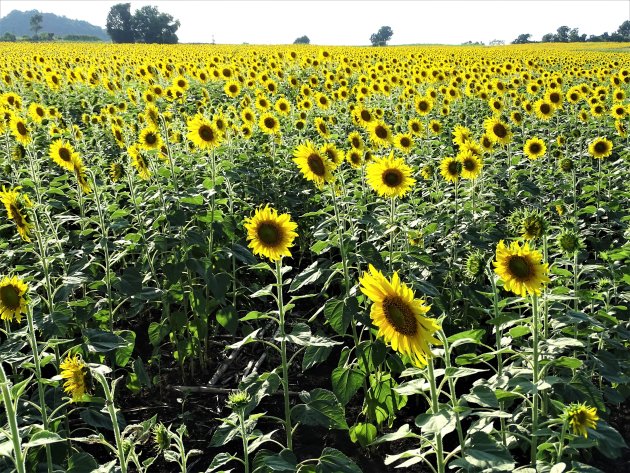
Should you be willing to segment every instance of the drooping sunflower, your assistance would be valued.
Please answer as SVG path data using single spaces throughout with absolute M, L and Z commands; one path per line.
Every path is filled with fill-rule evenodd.
M 51 143 L 49 150 L 49 155 L 53 161 L 63 168 L 69 171 L 73 171 L 74 169 L 73 161 L 79 156 L 70 143 L 62 139 L 58 139 Z
M 25 146 L 29 144 L 32 140 L 31 134 L 24 119 L 16 114 L 13 114 L 10 120 L 10 128 L 13 135 L 19 143 Z
M 523 149 L 524 153 L 529 159 L 534 160 L 544 156 L 546 152 L 546 146 L 543 140 L 536 137 L 534 137 L 527 140 L 525 144 Z
M 20 278 L 16 276 L 10 277 L 5 276 L 0 282 L 0 319 L 11 322 L 14 318 L 19 323 L 21 322 L 22 314 L 26 313 L 28 301 L 25 296 L 28 291 L 28 285 Z
M 137 147 L 136 145 L 132 145 L 126 150 L 131 158 L 132 164 L 137 171 L 141 179 L 146 180 L 150 179 L 151 173 L 149 168 L 149 164 L 146 158 Z
M 613 146 L 611 141 L 604 137 L 597 137 L 589 144 L 588 149 L 590 155 L 597 159 L 601 159 L 607 157 L 611 155 Z
M 80 159 L 75 159 L 77 160 L 73 160 L 73 170 L 76 178 L 81 190 L 84 194 L 88 194 L 92 192 L 90 184 L 87 178 L 86 171 L 85 167 L 83 163 Z
M 479 156 L 475 154 L 469 150 L 468 150 L 461 153 L 457 156 L 457 160 L 461 163 L 461 177 L 464 179 L 474 179 L 478 178 L 481 172 L 483 165 L 482 161 Z
M 369 271 L 360 278 L 361 290 L 373 303 L 371 307 L 370 314 L 373 323 L 378 329 L 378 335 L 391 345 L 393 350 L 409 357 L 414 365 L 418 367 L 424 367 L 431 356 L 430 344 L 438 345 L 442 344 L 434 335 L 440 328 L 439 324 L 433 319 L 424 316 L 430 309 L 423 299 L 416 299 L 414 291 L 401 281 L 396 272 L 390 281 L 380 272 L 370 264 Z
M 0 200 L 4 205 L 8 215 L 8 218 L 15 223 L 20 237 L 25 241 L 30 242 L 30 234 L 33 224 L 28 221 L 27 209 L 32 207 L 32 204 L 27 194 L 22 194 L 18 191 L 22 188 L 20 186 L 8 190 L 3 186 L 2 190 L 0 193 Z
M 394 158 L 393 152 L 390 152 L 389 156 L 379 158 L 369 163 L 366 168 L 367 174 L 367 182 L 376 192 L 380 197 L 403 197 L 411 188 L 416 183 L 415 179 L 411 177 L 412 173 L 411 167 L 407 165 L 402 158 Z
M 472 140 L 472 134 L 469 128 L 461 125 L 457 125 L 453 131 L 453 143 L 454 143 L 461 147 L 468 141 Z
M 432 180 L 435 172 L 435 167 L 431 164 L 427 164 L 422 167 L 421 172 L 421 176 L 422 176 L 424 180 Z
M 317 148 L 310 140 L 301 144 L 295 149 L 293 161 L 299 166 L 300 170 L 306 179 L 314 182 L 320 190 L 326 182 L 330 182 L 333 178 L 332 171 L 334 166 Z
M 278 214 L 276 209 L 266 206 L 256 211 L 253 217 L 245 219 L 244 226 L 248 232 L 247 237 L 249 241 L 249 246 L 255 254 L 263 256 L 268 258 L 272 261 L 277 261 L 283 256 L 292 257 L 289 249 L 293 244 L 293 240 L 299 235 L 294 231 L 298 225 L 292 221 L 289 214 Z
M 262 132 L 269 134 L 275 135 L 280 133 L 280 123 L 277 117 L 272 114 L 268 112 L 264 112 L 260 117 L 258 124 Z
M 60 377 L 66 380 L 64 383 L 64 391 L 71 396 L 73 402 L 77 402 L 81 400 L 86 393 L 87 389 L 86 376 L 87 378 L 87 366 L 79 355 L 70 356 L 69 354 L 60 365 L 61 372 Z
M 502 122 L 498 117 L 494 117 L 485 121 L 485 129 L 486 133 L 490 139 L 494 142 L 502 145 L 506 145 L 510 142 L 512 138 L 512 134 L 510 128 L 507 124 Z
M 518 242 L 513 241 L 508 249 L 503 240 L 501 240 L 498 245 L 496 251 L 496 261 L 492 262 L 495 267 L 495 272 L 504 282 L 505 289 L 523 297 L 529 294 L 534 294 L 539 295 L 543 284 L 550 282 L 548 275 L 548 263 L 542 263 L 542 256 L 540 252 L 530 248 L 527 242 L 521 247 Z
M 446 157 L 441 161 L 440 166 L 440 172 L 441 174 L 447 182 L 456 182 L 461 177 L 462 169 L 462 163 L 458 160 L 452 157 Z
M 124 168 L 122 164 L 118 162 L 113 162 L 112 164 L 111 162 L 109 174 L 113 182 L 118 182 L 122 177 L 124 173 Z
M 596 429 L 597 422 L 599 418 L 597 414 L 597 409 L 594 407 L 589 407 L 583 403 L 578 403 L 576 404 L 572 404 L 566 409 L 565 414 L 569 425 L 575 435 L 581 435 L 586 439 L 588 435 L 587 429 Z
M 212 122 L 199 113 L 192 119 L 187 122 L 188 131 L 187 138 L 198 148 L 202 150 L 211 150 L 215 148 L 220 144 L 222 140 L 220 132 L 212 123 Z
M 381 120 L 373 120 L 368 126 L 368 130 L 370 139 L 375 145 L 380 147 L 384 147 L 389 145 L 392 139 L 392 135 L 390 127 L 386 123 Z

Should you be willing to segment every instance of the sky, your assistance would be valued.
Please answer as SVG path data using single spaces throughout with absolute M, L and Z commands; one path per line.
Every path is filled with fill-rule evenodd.
M 302 35 L 308 36 L 312 44 L 327 45 L 370 45 L 369 36 L 385 25 L 390 26 L 394 33 L 389 45 L 424 43 L 459 44 L 469 41 L 487 43 L 496 39 L 509 43 L 522 33 L 531 33 L 531 40 L 540 40 L 543 34 L 556 31 L 559 26 L 566 25 L 588 35 L 615 31 L 623 21 L 630 20 L 630 0 L 484 0 L 403 0 L 344 0 L 336 1 L 308 0 L 278 1 L 256 0 L 189 0 L 119 1 L 101 0 L 0 0 L 0 18 L 15 9 L 24 11 L 35 9 L 89 22 L 104 28 L 110 7 L 118 3 L 131 3 L 131 12 L 146 5 L 156 5 L 161 12 L 169 13 L 182 24 L 177 32 L 180 42 L 215 42 L 219 44 L 289 44 Z

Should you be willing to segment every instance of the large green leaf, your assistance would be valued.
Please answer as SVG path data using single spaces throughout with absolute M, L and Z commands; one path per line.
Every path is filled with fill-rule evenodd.
M 333 370 L 331 378 L 332 382 L 333 391 L 339 401 L 345 406 L 359 389 L 365 378 L 365 373 L 355 368 L 349 366 L 347 367 L 339 367 Z
M 362 473 L 358 466 L 348 457 L 340 451 L 326 446 L 322 452 L 315 469 L 316 473 Z
M 300 422 L 305 425 L 320 426 L 332 429 L 337 429 L 348 430 L 348 426 L 345 419 L 344 409 L 333 393 L 325 389 L 317 388 L 308 393 L 304 392 L 300 394 L 300 399 L 304 402 L 293 407 L 291 414 L 293 419 Z
M 92 353 L 107 353 L 117 349 L 125 347 L 128 345 L 128 341 L 121 337 L 111 332 L 108 332 L 97 329 L 93 329 L 85 328 L 83 334 L 88 351 Z

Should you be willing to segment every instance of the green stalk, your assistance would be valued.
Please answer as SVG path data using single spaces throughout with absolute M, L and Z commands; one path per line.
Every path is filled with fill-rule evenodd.
M 25 458 L 21 446 L 21 440 L 17 423 L 17 418 L 9 386 L 9 382 L 1 363 L 0 364 L 0 388 L 5 408 L 11 436 L 11 440 L 13 444 L 14 457 L 12 458 L 18 473 L 26 473 Z
M 285 428 L 287 440 L 287 448 L 292 451 L 292 433 L 291 416 L 289 398 L 288 369 L 286 343 L 285 320 L 283 297 L 282 259 L 281 257 L 276 263 L 276 278 L 279 314 L 279 325 L 281 340 L 281 345 L 280 349 L 281 353 L 282 373 L 282 381 L 284 394 Z
M 244 410 L 240 408 L 238 413 L 241 430 L 241 434 L 243 446 L 244 461 L 244 465 L 245 473 L 249 473 L 248 445 L 246 429 L 245 423 Z
M 95 373 L 96 377 L 104 389 L 106 407 L 111 419 L 114 432 L 115 439 L 120 465 L 121 473 L 127 473 L 127 467 L 121 433 L 116 414 L 116 410 L 114 402 L 113 393 L 109 386 L 109 385 L 103 374 L 99 373 Z
M 564 441 L 566 433 L 568 429 L 568 417 L 566 417 L 563 423 L 563 425 L 559 441 L 559 445 L 556 463 L 560 463 L 562 458 L 564 447 Z
M 532 295 L 533 329 L 533 379 L 534 391 L 532 403 L 532 430 L 531 453 L 531 466 L 536 468 L 537 444 L 536 432 L 538 429 L 538 419 L 539 399 L 537 390 L 538 388 L 539 366 L 538 352 L 539 336 L 539 328 L 538 299 L 536 295 Z
M 497 378 L 502 378 L 503 366 L 502 354 L 500 353 L 501 347 L 501 339 L 502 337 L 501 324 L 497 323 L 495 326 L 495 339 L 497 354 Z M 489 278 L 491 282 L 493 293 L 493 307 L 495 320 L 499 318 L 498 295 L 495 276 L 490 272 Z M 502 444 L 507 447 L 506 429 L 505 420 L 502 416 L 500 420 Z M 502 411 L 503 409 L 504 402 L 500 401 L 499 405 Z
M 35 332 L 31 307 L 29 306 L 27 310 L 27 321 L 29 329 L 28 336 L 32 351 L 38 387 L 38 393 L 41 410 L 42 422 L 44 430 L 48 430 L 48 419 L 47 406 L 45 400 L 44 385 L 43 387 L 41 372 L 41 362 L 39 354 Z M 48 443 L 45 447 L 47 463 L 47 471 L 52 473 L 52 459 L 50 446 Z
M 433 360 L 430 356 L 427 363 L 428 373 L 428 380 L 430 385 L 431 409 L 432 414 L 436 414 L 439 410 L 438 396 L 433 364 Z M 436 457 L 437 473 L 445 473 L 445 463 L 442 438 L 441 433 L 435 433 L 436 439 Z
M 464 453 L 465 447 L 465 443 L 462 425 L 458 410 L 459 404 L 456 400 L 456 393 L 454 380 L 451 376 L 447 376 L 449 388 L 451 403 L 456 419 L 456 428 L 462 453 Z M 443 342 L 445 366 L 447 371 L 451 368 L 450 353 L 448 341 L 447 337 L 443 330 L 440 330 L 441 337 Z
M 395 197 L 391 197 L 390 214 L 390 234 L 389 251 L 390 255 L 389 260 L 389 269 L 390 273 L 393 273 L 393 255 L 394 235 L 394 231 L 392 230 L 394 225 L 395 217 L 396 202 Z

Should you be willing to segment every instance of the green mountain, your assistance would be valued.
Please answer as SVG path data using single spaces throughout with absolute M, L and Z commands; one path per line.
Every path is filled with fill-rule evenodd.
M 110 39 L 106 31 L 102 28 L 91 24 L 85 21 L 70 19 L 64 16 L 59 16 L 52 13 L 42 13 L 43 20 L 41 24 L 42 28 L 39 33 L 52 33 L 56 36 L 79 35 L 94 36 L 108 42 Z M 38 11 L 36 10 L 21 12 L 23 11 L 14 10 L 0 20 L 0 37 L 5 33 L 11 33 L 18 37 L 23 36 L 32 36 L 33 34 L 30 28 L 30 18 Z

